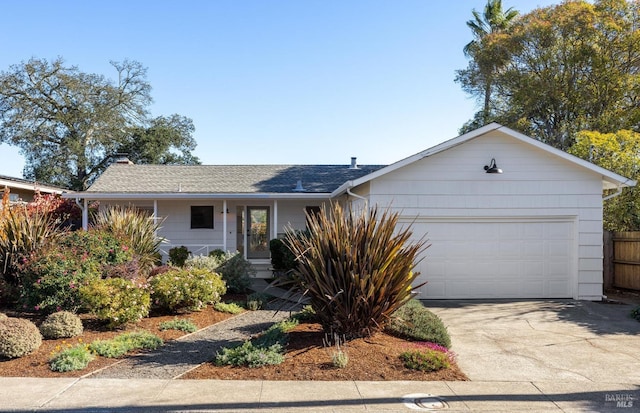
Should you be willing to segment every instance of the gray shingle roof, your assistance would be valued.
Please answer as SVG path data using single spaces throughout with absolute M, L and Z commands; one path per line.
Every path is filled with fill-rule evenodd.
M 302 183 L 305 193 L 330 193 L 348 180 L 359 178 L 385 166 L 382 165 L 370 165 L 360 166 L 356 169 L 350 169 L 348 165 L 192 165 L 186 166 L 164 165 L 139 165 L 113 164 L 87 189 L 88 193 L 170 193 L 174 192 L 199 193 L 292 193 L 299 179 Z

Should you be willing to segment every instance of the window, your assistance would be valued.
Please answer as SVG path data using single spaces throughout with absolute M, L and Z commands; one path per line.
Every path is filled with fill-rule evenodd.
M 212 206 L 191 206 L 191 229 L 198 229 L 202 228 L 209 229 L 213 229 L 214 227 L 213 219 L 214 207 Z

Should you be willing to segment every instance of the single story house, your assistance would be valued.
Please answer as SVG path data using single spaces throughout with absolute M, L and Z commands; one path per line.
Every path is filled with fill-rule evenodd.
M 306 226 L 305 211 L 311 212 L 330 202 L 350 203 L 358 209 L 374 205 L 399 211 L 402 225 L 411 225 L 415 238 L 426 237 L 431 245 L 416 270 L 421 272 L 418 282 L 428 282 L 421 288 L 419 299 L 527 298 L 565 298 L 601 300 L 603 295 L 602 252 L 602 203 L 635 182 L 498 124 L 492 123 L 387 166 L 360 166 L 353 161 L 346 165 L 297 165 L 185 166 L 134 165 L 125 160 L 112 164 L 87 191 L 64 196 L 107 204 L 135 205 L 164 220 L 161 235 L 170 240 L 164 249 L 185 244 L 193 254 L 205 254 L 214 249 L 238 250 L 264 271 L 269 267 L 269 240 L 281 236 L 287 227 L 302 229 Z
M 13 203 L 33 201 L 36 190 L 42 194 L 62 194 L 65 190 L 65 189 L 53 186 L 40 184 L 34 181 L 4 175 L 0 175 L 0 196 L 4 189 L 8 187 L 9 191 L 10 202 Z

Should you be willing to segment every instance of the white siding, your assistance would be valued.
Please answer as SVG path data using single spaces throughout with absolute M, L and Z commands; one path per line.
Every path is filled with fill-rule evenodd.
M 158 204 L 158 217 L 163 221 L 160 235 L 166 238 L 168 242 L 162 247 L 165 257 L 170 247 L 184 245 L 195 255 L 206 254 L 215 249 L 225 249 L 225 236 L 223 230 L 223 200 L 186 200 L 174 201 L 160 200 Z M 234 201 L 227 201 L 227 218 L 226 251 L 236 251 L 238 233 L 237 228 L 237 207 L 254 206 L 269 206 L 271 223 L 273 226 L 275 209 L 273 202 L 277 202 L 277 235 L 284 234 L 286 228 L 301 229 L 306 229 L 305 208 L 309 206 L 322 206 L 324 201 L 316 200 L 282 200 L 274 201 L 256 200 Z M 190 229 L 190 209 L 191 205 L 214 205 L 214 229 Z M 138 203 L 152 206 L 153 202 L 146 201 Z
M 572 280 L 570 297 L 591 299 L 602 294 L 602 185 L 600 176 L 568 161 L 495 131 L 376 178 L 370 182 L 370 202 L 397 210 L 405 218 L 452 219 L 469 219 L 480 221 L 491 218 L 500 219 L 544 220 L 549 219 L 575 223 L 575 236 L 571 241 L 572 254 L 568 256 L 572 263 L 568 277 Z M 483 168 L 494 157 L 503 174 L 486 174 Z M 426 251 L 426 260 L 430 260 L 430 250 Z M 504 280 L 506 289 L 510 281 Z M 487 295 L 479 291 L 479 296 Z M 424 227 L 428 232 L 428 223 Z

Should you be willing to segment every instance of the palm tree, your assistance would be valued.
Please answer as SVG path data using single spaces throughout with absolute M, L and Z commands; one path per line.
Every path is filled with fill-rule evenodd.
M 502 0 L 488 0 L 482 15 L 474 9 L 472 11 L 473 19 L 466 22 L 467 26 L 471 29 L 474 39 L 467 44 L 463 50 L 464 54 L 475 61 L 484 82 L 484 93 L 483 122 L 487 123 L 490 115 L 491 97 L 494 73 L 504 62 L 489 50 L 487 50 L 486 39 L 491 35 L 505 31 L 509 28 L 520 12 L 511 8 L 503 11 Z

